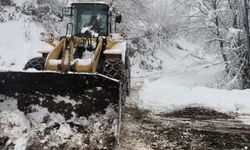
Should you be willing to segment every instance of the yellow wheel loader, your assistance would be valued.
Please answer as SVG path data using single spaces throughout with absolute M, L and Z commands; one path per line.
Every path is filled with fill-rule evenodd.
M 32 105 L 39 105 L 48 108 L 48 111 L 63 114 L 67 119 L 71 118 L 74 114 L 80 116 L 88 116 L 94 113 L 103 113 L 107 107 L 114 106 L 118 112 L 119 120 L 121 115 L 121 108 L 130 89 L 130 63 L 126 48 L 126 43 L 123 34 L 112 32 L 116 30 L 116 23 L 121 23 L 121 15 L 115 15 L 109 3 L 98 1 L 89 2 L 88 1 L 79 0 L 71 3 L 71 7 L 64 9 L 62 13 L 69 15 L 71 19 L 71 23 L 67 24 L 66 35 L 60 37 L 58 42 L 54 42 L 54 35 L 51 33 L 41 33 L 41 40 L 51 45 L 53 49 L 49 52 L 43 52 L 41 57 L 31 59 L 24 67 L 24 71 L 18 72 L 0 72 L 0 94 L 9 97 L 15 97 L 18 101 L 18 108 L 25 112 L 29 112 Z M 61 100 L 60 97 L 68 97 L 67 101 Z

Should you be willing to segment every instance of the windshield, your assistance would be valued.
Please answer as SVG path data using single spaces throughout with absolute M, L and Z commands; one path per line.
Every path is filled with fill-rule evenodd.
M 74 34 L 77 35 L 81 34 L 84 30 L 88 29 L 94 32 L 99 34 L 101 36 L 107 36 L 108 32 L 108 6 L 100 4 L 79 4 L 77 5 L 73 5 L 74 9 L 73 10 L 73 18 Z

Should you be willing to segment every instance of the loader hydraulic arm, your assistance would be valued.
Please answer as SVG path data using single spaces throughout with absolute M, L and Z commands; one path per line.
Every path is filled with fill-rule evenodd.
M 86 44 L 86 43 L 89 39 L 88 38 L 70 37 L 63 37 L 60 42 L 52 51 L 48 56 L 46 60 L 45 67 L 46 70 L 66 72 L 71 71 L 80 72 L 95 73 L 98 65 L 100 56 L 103 49 L 103 40 L 101 37 L 97 40 L 98 39 L 91 39 L 91 41 L 93 41 L 97 42 L 97 46 L 94 49 L 93 55 L 91 59 L 79 58 L 74 58 L 74 54 L 76 51 L 77 47 L 81 46 L 83 49 Z

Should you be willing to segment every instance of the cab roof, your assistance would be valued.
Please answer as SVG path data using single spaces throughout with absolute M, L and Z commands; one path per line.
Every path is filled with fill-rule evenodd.
M 74 4 L 104 4 L 110 6 L 112 2 L 112 0 L 70 0 L 69 4 L 71 5 Z

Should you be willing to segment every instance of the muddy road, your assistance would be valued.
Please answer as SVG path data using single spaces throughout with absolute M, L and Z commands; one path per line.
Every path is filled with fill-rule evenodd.
M 211 116 L 208 114 L 208 120 L 204 118 L 202 119 L 187 118 L 167 117 L 158 115 L 156 116 L 145 110 L 141 110 L 135 107 L 131 108 L 126 107 L 127 112 L 124 117 L 124 121 L 122 135 L 122 142 L 121 149 L 127 150 L 131 149 L 135 150 L 139 149 L 154 150 L 177 149 L 175 150 L 184 149 L 196 150 L 205 149 L 231 149 L 242 150 L 250 148 L 250 126 L 242 124 L 242 123 L 233 119 L 223 119 L 225 118 L 210 119 Z
M 133 90 L 132 95 L 129 99 L 124 109 L 122 132 L 121 145 L 120 150 L 164 150 L 168 149 L 179 150 L 185 149 L 190 150 L 198 150 L 202 149 L 213 150 L 231 149 L 240 150 L 245 150 L 250 149 L 250 126 L 244 124 L 236 119 L 236 115 L 231 116 L 205 108 L 200 108 L 196 107 L 192 108 L 185 108 L 185 109 L 170 113 L 154 114 L 152 112 L 138 108 L 136 102 L 138 102 L 138 91 L 140 88 L 140 83 L 137 83 L 137 86 L 133 86 Z

